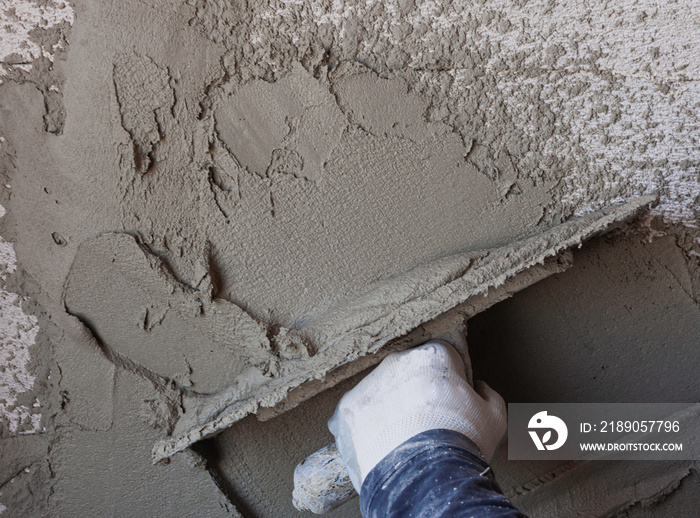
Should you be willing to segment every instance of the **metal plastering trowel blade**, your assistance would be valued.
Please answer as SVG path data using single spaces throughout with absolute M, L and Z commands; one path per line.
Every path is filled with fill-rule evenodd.
M 311 351 L 307 354 L 280 358 L 273 371 L 263 372 L 253 368 L 240 375 L 232 386 L 216 394 L 183 396 L 182 412 L 170 436 L 157 442 L 152 450 L 154 463 L 164 459 L 202 439 L 218 434 L 247 415 L 255 413 L 268 418 L 290 409 L 311 396 L 379 361 L 388 351 L 404 349 L 416 345 L 425 333 L 416 333 L 417 328 L 427 326 L 458 305 L 468 317 L 475 314 L 531 284 L 568 267 L 571 261 L 560 254 L 596 235 L 607 231 L 657 202 L 657 197 L 647 195 L 576 218 L 535 235 L 500 247 L 452 255 L 397 276 L 377 282 L 360 295 L 347 300 L 300 329 L 282 329 L 274 338 L 288 350 Z

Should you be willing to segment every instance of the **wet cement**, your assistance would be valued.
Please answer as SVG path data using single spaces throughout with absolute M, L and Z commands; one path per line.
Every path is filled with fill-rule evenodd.
M 695 401 L 699 389 L 696 376 L 697 354 L 695 337 L 700 330 L 700 309 L 697 304 L 698 278 L 689 274 L 687 258 L 671 236 L 651 237 L 641 228 L 599 238 L 574 254 L 574 265 L 569 271 L 549 277 L 468 321 L 468 342 L 476 379 L 485 379 L 510 402 L 672 402 Z M 203 446 L 210 464 L 227 482 L 227 489 L 240 497 L 251 516 L 267 516 L 278 512 L 291 516 L 295 512 L 287 495 L 293 490 L 292 476 L 295 464 L 333 439 L 324 427 L 339 398 L 360 379 L 361 375 L 325 392 L 284 415 L 262 424 L 249 417 Z M 506 461 L 504 447 L 492 462 L 503 490 L 533 516 L 562 516 L 561 509 L 555 511 L 530 496 L 573 467 L 564 462 Z M 639 509 L 650 507 L 654 494 L 639 490 L 635 500 L 627 495 L 618 499 L 601 491 L 593 508 L 569 507 L 571 515 L 601 516 L 616 515 L 637 500 Z M 622 462 L 634 475 L 618 487 L 620 494 L 643 481 L 644 468 L 654 468 L 655 462 Z M 596 476 L 588 472 L 567 486 L 569 500 L 586 486 L 595 487 Z M 655 506 L 654 516 L 693 516 L 693 507 L 667 509 L 662 501 Z M 360 516 L 356 499 L 329 514 L 340 517 Z M 613 484 L 613 476 L 625 479 L 624 471 L 601 472 L 596 483 Z M 677 462 L 667 470 L 680 478 L 685 476 L 692 463 Z M 258 451 L 275 451 L 275 465 L 255 459 Z M 666 489 L 665 478 L 657 482 L 656 492 Z M 277 445 L 280 436 L 285 446 Z
M 187 453 L 165 466 L 151 466 L 148 452 L 155 440 L 172 432 L 174 417 L 184 410 L 182 394 L 220 392 L 238 373 L 275 377 L 278 359 L 304 359 L 309 350 L 287 350 L 270 339 L 282 329 L 299 329 L 374 282 L 456 252 L 503 244 L 625 196 L 660 191 L 661 203 L 637 237 L 619 236 L 580 254 L 583 264 L 478 317 L 470 327 L 481 375 L 512 400 L 516 397 L 615 400 L 696 400 L 699 387 L 685 369 L 695 361 L 689 336 L 697 336 L 698 250 L 697 234 L 698 146 L 692 131 L 699 121 L 692 29 L 668 31 L 693 19 L 690 3 L 650 10 L 643 5 L 602 7 L 579 13 L 566 5 L 461 3 L 237 2 L 194 0 L 179 4 L 155 0 L 148 2 L 75 2 L 75 17 L 30 32 L 32 44 L 51 50 L 27 63 L 14 54 L 4 61 L 0 100 L 4 216 L 0 224 L 3 237 L 14 244 L 19 269 L 7 278 L 7 290 L 30 298 L 16 303 L 39 322 L 27 369 L 37 378 L 30 389 L 14 393 L 11 406 L 27 411 L 17 428 L 0 420 L 3 463 L 0 501 L 12 514 L 101 514 L 112 508 L 127 514 L 236 514 L 232 502 L 260 516 L 288 514 L 292 465 L 329 440 L 324 425 L 340 388 L 264 425 L 246 419 L 208 446 L 223 492 L 195 455 Z M 620 22 L 614 35 L 602 30 L 610 17 Z M 530 477 L 513 468 L 512 487 Z M 646 44 L 629 48 L 630 33 Z

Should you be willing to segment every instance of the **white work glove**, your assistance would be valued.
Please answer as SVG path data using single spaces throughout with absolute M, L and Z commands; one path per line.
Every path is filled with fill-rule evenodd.
M 463 360 L 452 346 L 437 342 L 429 342 L 415 349 L 388 355 L 380 365 L 342 398 L 327 425 L 335 437 L 338 450 L 349 471 L 351 480 L 358 493 L 367 474 L 389 453 L 404 442 L 418 434 L 432 429 L 447 429 L 462 433 L 474 442 L 488 463 L 504 436 L 507 424 L 505 403 L 499 394 L 482 382 L 476 382 L 476 391 L 467 381 Z

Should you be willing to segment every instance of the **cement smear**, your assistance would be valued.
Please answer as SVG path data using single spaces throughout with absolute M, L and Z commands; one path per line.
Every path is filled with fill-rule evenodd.
M 16 430 L 3 421 L 0 501 L 10 515 L 47 514 L 186 514 L 237 515 L 230 502 L 195 457 L 176 457 L 170 465 L 150 467 L 149 451 L 154 441 L 170 433 L 185 394 L 218 392 L 236 375 L 272 376 L 278 358 L 303 359 L 308 351 L 279 349 L 269 339 L 283 328 L 297 329 L 375 281 L 460 251 L 500 245 L 625 196 L 660 191 L 659 218 L 697 227 L 699 147 L 694 132 L 700 119 L 694 2 L 662 5 L 623 1 L 584 9 L 576 3 L 516 2 L 242 2 L 217 0 L 92 2 L 25 1 L 12 1 L 1 29 L 23 40 L 3 55 L 0 94 L 1 201 L 9 212 L 0 222 L 3 237 L 14 244 L 19 266 L 7 279 L 7 292 L 29 297 L 11 303 L 39 322 L 35 340 L 2 346 L 29 350 L 26 370 L 35 379 L 16 400 L 30 415 Z M 579 336 L 589 336 L 591 328 L 633 337 L 640 329 L 651 338 L 650 318 L 666 312 L 668 362 L 683 356 L 698 297 L 697 235 L 689 228 L 668 226 L 651 230 L 672 235 L 645 263 L 628 270 L 651 284 L 630 284 L 631 299 L 647 300 L 645 320 L 627 320 L 624 330 L 593 314 Z M 290 466 L 329 440 L 322 425 L 328 412 L 311 401 L 298 410 L 315 431 L 288 420 L 258 425 L 246 420 L 221 438 L 260 432 L 270 443 L 241 443 L 239 472 L 257 473 L 260 494 L 242 474 L 227 494 L 256 513 L 281 515 L 291 497 L 276 477 L 279 454 Z M 673 372 L 646 387 L 648 397 L 693 392 L 695 380 Z M 580 272 L 582 284 L 615 286 L 615 278 L 596 275 L 617 257 L 611 252 Z M 577 365 L 567 365 L 567 372 L 549 381 L 596 387 Z M 631 398 L 625 375 L 607 378 L 616 398 Z M 545 348 L 583 355 L 567 335 Z M 656 271 L 670 274 L 684 289 L 666 290 Z M 572 305 L 586 299 L 586 289 L 571 294 Z M 620 308 L 614 290 L 609 293 L 609 309 Z M 532 372 L 532 390 L 545 385 Z
M 694 298 L 700 291 L 688 268 L 688 256 L 675 246 L 675 237 L 667 235 L 654 236 L 640 224 L 634 232 L 601 237 L 574 254 L 574 266 L 565 272 L 546 279 L 467 321 L 467 336 L 475 377 L 491 381 L 509 402 L 566 401 L 693 401 L 699 387 L 695 378 L 697 352 L 694 337 L 699 330 L 700 311 Z M 693 516 L 693 507 L 672 508 L 662 501 L 667 493 L 670 506 L 678 490 L 678 500 L 687 503 L 692 497 L 683 495 L 686 478 L 698 465 L 691 462 L 658 463 L 654 462 L 605 463 L 584 468 L 580 463 L 507 461 L 504 447 L 492 463 L 504 491 L 531 516 L 616 516 L 637 502 L 629 515 L 654 504 L 654 517 Z M 206 456 L 253 516 L 295 513 L 287 496 L 292 489 L 292 473 L 297 463 L 333 439 L 324 427 L 327 413 L 332 412 L 339 398 L 362 378 L 362 374 L 322 393 L 294 410 L 262 424 L 249 417 L 206 444 Z M 329 516 L 360 517 L 355 499 L 333 512 Z M 273 470 L 268 460 L 255 461 L 255 452 L 270 451 L 278 463 Z

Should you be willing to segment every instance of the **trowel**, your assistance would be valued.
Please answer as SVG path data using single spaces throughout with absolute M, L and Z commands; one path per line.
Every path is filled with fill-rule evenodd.
M 447 338 L 457 349 L 464 358 L 468 381 L 472 384 L 471 367 L 463 335 L 447 337 L 448 330 L 460 329 L 454 318 L 469 318 L 520 290 L 553 274 L 561 272 L 573 265 L 570 247 L 582 245 L 584 241 L 613 229 L 618 224 L 632 217 L 644 209 L 652 206 L 658 201 L 653 197 L 640 197 L 567 222 L 540 234 L 502 247 L 479 252 L 479 259 L 467 265 L 460 279 L 455 279 L 435 288 L 434 295 L 445 290 L 452 292 L 453 287 L 469 285 L 467 290 L 455 289 L 458 298 L 466 297 L 453 307 L 443 306 L 444 315 L 430 322 L 431 326 L 424 325 L 424 339 Z M 357 495 L 350 480 L 347 470 L 334 443 L 317 451 L 298 464 L 294 473 L 293 505 L 299 510 L 307 510 L 317 514 L 325 514 Z M 391 352 L 405 348 L 386 346 L 373 356 L 373 364 Z M 484 290 L 468 290 L 476 286 L 489 286 Z
M 153 449 L 153 462 L 164 460 L 200 440 L 220 433 L 247 415 L 254 413 L 260 420 L 266 420 L 293 408 L 316 394 L 378 363 L 389 353 L 407 349 L 449 333 L 457 319 L 466 320 L 538 281 L 569 268 L 573 261 L 570 249 L 593 237 L 609 231 L 658 203 L 657 196 L 643 196 L 587 214 L 503 246 L 455 254 L 374 283 L 364 291 L 340 303 L 308 324 L 298 329 L 280 329 L 272 339 L 282 353 L 272 372 L 261 373 L 252 368 L 241 375 L 230 388 L 211 395 L 183 396 L 183 411 L 169 437 L 158 442 Z M 295 475 L 294 506 L 319 514 L 332 510 L 355 494 L 342 461 L 333 444 L 313 454 L 298 466 Z

